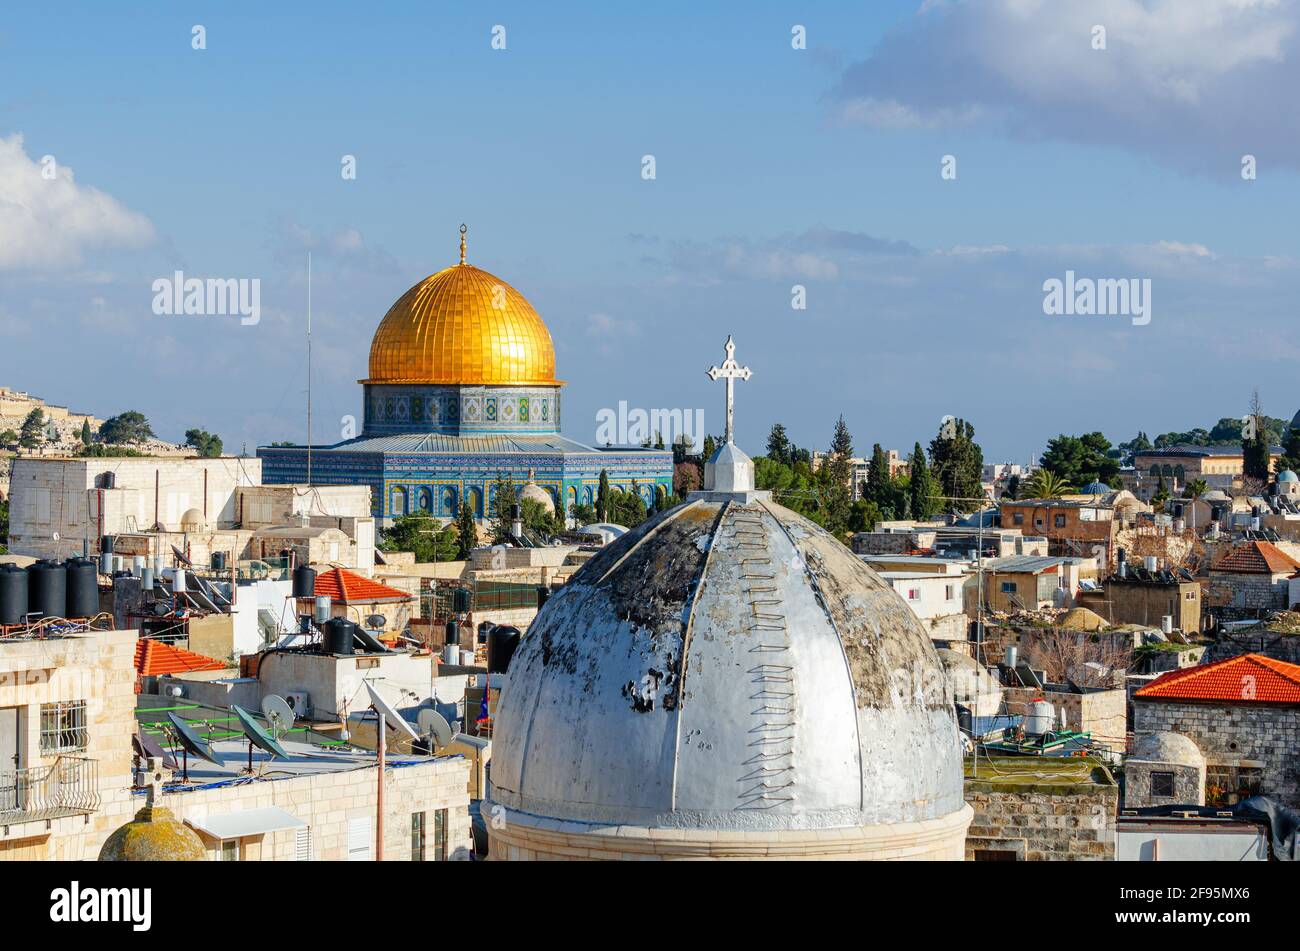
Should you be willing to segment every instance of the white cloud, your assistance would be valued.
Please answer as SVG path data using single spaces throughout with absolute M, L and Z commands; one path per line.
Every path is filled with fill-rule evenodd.
M 903 27 L 887 35 L 867 58 L 844 71 L 837 89 L 842 119 L 884 128 L 948 126 L 982 120 L 1000 121 L 1016 135 L 1110 144 L 1164 155 L 1185 166 L 1225 168 L 1232 157 L 1259 152 L 1278 164 L 1300 168 L 1300 142 L 1295 135 L 1291 92 L 1300 78 L 1297 0 L 983 0 L 959 3 L 926 3 Z M 1105 27 L 1105 50 L 1092 47 L 1095 27 Z
M 21 132 L 0 139 L 0 270 L 27 269 L 38 271 L 64 269 L 78 265 L 86 251 L 93 249 L 136 248 L 154 240 L 154 228 L 147 217 L 129 209 L 101 190 L 76 183 L 71 167 L 43 156 L 35 160 L 27 155 Z

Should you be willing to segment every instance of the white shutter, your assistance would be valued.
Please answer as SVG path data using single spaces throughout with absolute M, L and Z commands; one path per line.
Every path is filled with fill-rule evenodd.
M 295 861 L 312 861 L 312 851 L 311 830 L 309 826 L 295 830 Z
M 369 816 L 348 820 L 348 861 L 370 861 L 372 857 L 372 845 L 371 820 Z

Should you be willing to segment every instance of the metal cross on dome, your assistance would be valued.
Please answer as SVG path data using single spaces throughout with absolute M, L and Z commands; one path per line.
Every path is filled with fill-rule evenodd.
M 732 444 L 733 437 L 734 380 L 738 379 L 748 381 L 751 376 L 751 368 L 739 366 L 734 358 L 735 344 L 729 334 L 725 347 L 727 357 L 720 367 L 712 367 L 706 372 L 713 382 L 721 378 L 726 380 L 726 416 L 725 443 Z

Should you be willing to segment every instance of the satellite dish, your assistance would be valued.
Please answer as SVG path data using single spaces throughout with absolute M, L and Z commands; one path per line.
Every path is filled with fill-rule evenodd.
M 222 768 L 226 765 L 224 760 L 197 734 L 189 724 L 174 713 L 168 712 L 167 716 L 182 746 L 187 752 Z
M 278 742 L 255 722 L 250 714 L 237 705 L 232 705 L 231 709 L 239 720 L 242 730 L 250 742 L 267 752 L 274 758 L 289 759 L 289 754 L 280 746 Z
M 420 733 L 425 736 L 432 736 L 434 740 L 434 748 L 446 747 L 452 740 L 454 734 L 451 727 L 445 718 L 433 708 L 425 708 L 420 711 L 417 719 Z
M 370 628 L 379 629 L 385 628 L 387 621 L 386 616 L 381 614 L 373 614 L 366 617 L 367 624 Z
M 143 759 L 156 758 L 160 760 L 165 768 L 174 770 L 178 768 L 178 764 L 172 754 L 165 750 L 154 737 L 144 732 L 142 726 L 133 738 L 133 743 L 138 753 Z
M 286 732 L 292 728 L 295 718 L 293 711 L 287 702 L 278 695 L 268 694 L 262 700 L 260 705 L 261 711 L 271 727 L 273 736 L 277 736 Z
M 403 717 L 385 700 L 378 694 L 370 683 L 366 681 L 366 687 L 370 697 L 372 705 L 379 714 L 383 716 L 388 726 L 412 740 L 420 739 L 419 735 Z

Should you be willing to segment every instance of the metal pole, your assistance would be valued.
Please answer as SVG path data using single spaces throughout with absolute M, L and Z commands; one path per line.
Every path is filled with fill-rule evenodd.
M 375 710 L 379 720 L 378 733 L 378 762 L 376 836 L 376 861 L 383 861 L 384 823 L 384 786 L 385 764 L 386 722 L 382 711 Z
M 306 481 L 310 486 L 312 477 L 312 442 L 311 409 L 312 362 L 312 348 L 311 343 L 312 319 L 311 281 L 312 275 L 311 252 L 308 252 L 307 313 L 307 420 Z

